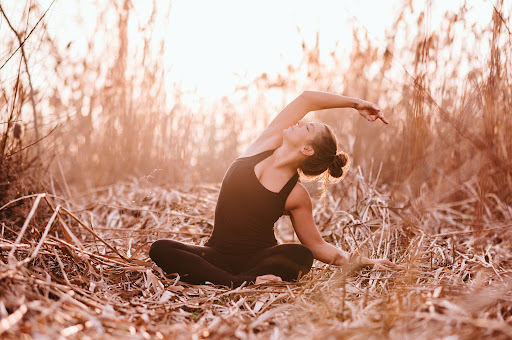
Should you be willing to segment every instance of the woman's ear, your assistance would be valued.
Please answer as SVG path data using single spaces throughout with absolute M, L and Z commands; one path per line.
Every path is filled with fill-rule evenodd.
M 311 145 L 304 145 L 301 150 L 301 153 L 307 156 L 312 156 L 314 154 L 314 150 Z

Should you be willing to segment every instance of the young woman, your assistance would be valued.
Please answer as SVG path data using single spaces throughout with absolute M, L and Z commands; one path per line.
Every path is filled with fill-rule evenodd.
M 194 284 L 211 283 L 237 287 L 244 282 L 255 284 L 267 281 L 295 280 L 309 272 L 314 258 L 328 264 L 341 266 L 354 260 L 354 256 L 331 245 L 323 240 L 315 224 L 312 213 L 312 204 L 309 194 L 299 181 L 298 171 L 305 176 L 341 177 L 346 170 L 348 159 L 344 153 L 338 152 L 336 138 L 329 127 L 320 123 L 309 123 L 300 121 L 308 112 L 331 108 L 356 108 L 363 117 L 372 122 L 378 119 L 388 124 L 376 105 L 363 100 L 324 92 L 305 91 L 284 108 L 256 140 L 228 169 L 223 180 L 215 212 L 214 230 L 204 246 L 190 245 L 167 239 L 159 240 L 152 244 L 150 254 L 151 259 L 168 274 L 178 273 L 183 281 Z M 282 214 L 289 214 L 295 231 L 301 244 L 277 244 L 273 230 L 274 224 Z M 391 261 L 380 259 L 372 259 L 356 256 L 357 263 L 371 265 L 397 267 Z

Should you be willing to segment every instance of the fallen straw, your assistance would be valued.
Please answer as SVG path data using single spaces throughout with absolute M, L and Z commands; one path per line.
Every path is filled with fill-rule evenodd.
M 27 311 L 28 309 L 26 304 L 23 304 L 14 312 L 6 318 L 0 320 L 0 335 L 11 328 L 14 325 L 20 321 Z
M 114 251 L 117 254 L 123 259 L 126 261 L 130 261 L 130 259 L 124 255 L 118 250 L 107 242 L 93 230 L 74 215 L 66 209 L 62 207 L 62 210 L 68 214 L 70 216 L 95 237 L 103 243 L 110 249 Z
M 243 286 L 233 289 L 211 285 L 186 285 L 177 278 L 170 279 L 154 268 L 146 250 L 158 236 L 172 234 L 175 239 L 201 244 L 210 232 L 212 225 L 192 216 L 209 216 L 214 209 L 215 193 L 180 193 L 181 203 L 166 201 L 167 191 L 157 188 L 151 189 L 156 197 L 136 213 L 106 206 L 97 206 L 94 210 L 80 209 L 72 213 L 51 201 L 52 213 L 47 216 L 40 233 L 34 233 L 26 242 L 27 226 L 22 239 L 8 227 L 10 239 L 0 239 L 0 247 L 5 259 L 14 246 L 16 255 L 26 255 L 14 266 L 0 260 L 0 318 L 4 337 L 14 338 L 22 331 L 34 329 L 50 337 L 114 337 L 185 338 L 202 338 L 205 334 L 213 338 L 328 338 L 334 336 L 377 338 L 383 334 L 403 334 L 410 337 L 426 327 L 437 335 L 442 330 L 451 334 L 477 332 L 483 336 L 510 337 L 510 329 L 507 325 L 512 307 L 507 279 L 512 275 L 507 249 L 497 239 L 506 240 L 506 229 L 489 230 L 480 252 L 472 248 L 473 233 L 459 233 L 448 238 L 432 237 L 420 226 L 411 227 L 413 219 L 406 221 L 389 210 L 378 192 L 366 197 L 369 189 L 362 179 L 357 179 L 359 194 L 349 193 L 341 198 L 329 197 L 333 207 L 354 206 L 344 214 L 327 209 L 316 222 L 322 226 L 322 237 L 346 249 L 354 249 L 359 244 L 361 252 L 376 257 L 388 253 L 388 259 L 407 263 L 409 269 L 397 272 L 329 267 L 315 262 L 312 272 L 294 283 Z M 126 200 L 138 201 L 137 194 L 145 195 L 146 189 L 126 185 L 113 188 L 108 197 L 90 197 L 91 202 L 110 200 L 115 205 L 126 206 Z M 122 240 L 133 252 L 129 263 L 107 245 Z M 287 238 L 291 227 L 279 224 L 276 234 L 280 242 L 291 242 Z M 151 214 L 149 210 L 165 211 L 171 208 L 192 217 Z M 430 214 L 421 217 L 435 222 L 447 209 L 436 211 L 432 208 Z M 460 221 L 453 220 L 452 230 L 447 227 L 442 232 L 460 231 Z M 64 235 L 51 233 L 55 225 L 63 228 Z M 448 312 L 459 310 L 471 313 L 447 316 Z M 478 287 L 488 288 L 493 294 L 485 290 L 478 294 Z M 489 215 L 485 226 L 494 225 Z M 16 321 L 21 314 L 23 304 L 28 310 Z M 61 221 L 75 234 L 67 233 Z M 404 332 L 402 325 L 406 322 L 409 328 Z M 360 220 L 365 210 L 367 220 Z M 102 226 L 93 229 L 93 222 Z M 35 224 L 33 216 L 28 225 Z
M 44 192 L 43 194 L 39 194 L 36 199 L 29 214 L 25 220 L 25 221 L 11 249 L 11 250 L 8 255 L 9 262 L 11 263 L 15 260 L 14 257 L 14 253 L 16 249 L 17 244 L 20 242 L 28 226 L 30 221 L 34 215 L 37 208 L 41 199 L 41 198 L 46 197 L 45 196 Z
M 68 241 L 68 242 L 72 242 L 77 245 L 78 248 L 82 250 L 84 249 L 84 247 L 80 241 L 74 234 L 70 229 L 62 216 L 60 212 L 59 213 L 58 211 L 57 216 L 62 227 L 63 227 L 63 231 L 65 236 Z M 47 203 L 51 210 L 55 212 L 56 210 L 56 206 L 51 199 L 47 196 L 45 196 L 45 199 Z
M 37 255 L 48 234 L 53 223 L 61 207 L 59 204 L 50 218 L 49 222 L 48 222 L 46 227 L 40 240 L 36 247 L 28 259 L 29 260 L 34 259 Z

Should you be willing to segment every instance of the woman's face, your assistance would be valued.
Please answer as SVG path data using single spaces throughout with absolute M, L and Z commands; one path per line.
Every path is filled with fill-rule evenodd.
M 309 144 L 313 141 L 318 134 L 322 133 L 323 129 L 325 129 L 324 125 L 320 123 L 315 123 L 300 121 L 295 125 L 291 126 L 283 131 L 283 138 L 289 143 L 300 147 L 304 145 Z

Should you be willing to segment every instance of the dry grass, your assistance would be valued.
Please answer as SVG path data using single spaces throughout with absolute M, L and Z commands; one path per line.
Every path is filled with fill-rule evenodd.
M 49 194 L 20 198 L 33 203 L 22 228 L 2 224 L 0 275 L 0 334 L 6 338 L 47 336 L 51 338 L 212 338 L 309 338 L 328 339 L 409 338 L 428 339 L 454 335 L 458 340 L 490 337 L 506 339 L 512 336 L 511 254 L 510 220 L 496 220 L 490 209 L 483 216 L 483 229 L 476 232 L 465 224 L 477 207 L 473 183 L 466 183 L 468 197 L 462 201 L 428 207 L 421 199 L 408 205 L 391 207 L 389 199 L 366 180 L 359 169 L 330 192 L 324 205 L 317 201 L 315 214 L 323 236 L 330 242 L 348 250 L 357 250 L 372 257 L 385 257 L 405 265 L 408 269 L 395 271 L 332 267 L 316 262 L 311 273 L 295 284 L 290 283 L 240 287 L 235 289 L 211 285 L 194 286 L 183 284 L 176 277 L 167 278 L 147 257 L 149 243 L 159 238 L 170 238 L 200 245 L 211 231 L 218 186 L 204 186 L 178 190 L 151 186 L 138 181 L 107 187 L 82 197 L 80 202 L 66 200 Z M 293 234 L 287 221 L 278 222 L 276 233 L 281 242 L 293 242 Z M 512 208 L 495 199 L 495 208 L 512 215 Z M 0 210 L 9 210 L 17 202 L 11 202 Z M 434 235 L 432 225 L 441 226 Z M 43 214 L 48 208 L 52 214 Z

